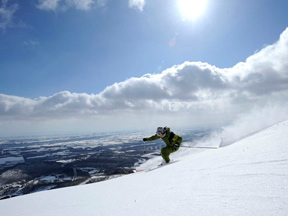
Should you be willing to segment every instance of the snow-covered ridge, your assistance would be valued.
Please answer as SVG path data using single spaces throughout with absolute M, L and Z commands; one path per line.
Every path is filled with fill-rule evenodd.
M 152 171 L 137 173 L 100 183 L 67 188 L 32 194 L 0 201 L 1 215 L 14 216 L 60 216 L 67 215 L 71 216 L 118 215 L 161 215 L 182 215 L 191 215 L 204 216 L 218 215 L 269 216 L 273 215 L 282 216 L 288 215 L 288 121 L 283 121 L 226 147 L 207 151 L 183 148 L 176 154 L 172 155 L 175 163 Z

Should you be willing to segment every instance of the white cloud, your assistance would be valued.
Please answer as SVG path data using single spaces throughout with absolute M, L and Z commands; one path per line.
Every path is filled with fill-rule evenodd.
M 25 41 L 24 40 L 23 45 L 28 46 L 35 46 L 40 44 L 38 41 L 34 40 L 30 40 L 32 39 Z
M 56 10 L 59 5 L 60 0 L 39 0 L 39 3 L 37 7 L 40 9 L 47 10 Z
M 91 0 L 38 0 L 38 2 L 37 6 L 39 9 L 46 10 L 50 10 L 54 11 L 59 10 L 66 10 L 69 8 L 74 8 L 80 10 L 89 10 L 94 6 L 92 5 L 96 4 L 99 6 L 104 6 L 106 2 L 106 0 L 97 0 L 99 1 Z
M 75 123 L 76 127 L 84 127 L 84 118 L 88 127 L 107 128 L 112 129 L 116 127 L 127 128 L 132 126 L 143 127 L 151 124 L 168 125 L 172 124 L 180 126 L 191 125 L 211 125 L 221 123 L 226 123 L 246 113 L 258 111 L 262 113 L 261 117 L 254 115 L 249 115 L 250 121 L 258 121 L 268 115 L 268 110 L 282 110 L 270 113 L 268 118 L 276 120 L 287 118 L 288 96 L 288 27 L 276 43 L 264 48 L 257 53 L 249 57 L 246 61 L 231 68 L 221 69 L 203 62 L 187 62 L 171 67 L 159 74 L 147 74 L 141 77 L 135 77 L 109 86 L 100 93 L 95 95 L 72 93 L 64 91 L 48 97 L 42 97 L 35 99 L 24 98 L 0 94 L 0 120 L 12 122 L 18 121 L 33 122 L 55 122 L 59 125 L 70 122 L 72 118 L 74 122 L 82 122 L 80 126 Z
M 14 4 L 10 5 L 8 0 L 3 0 L 1 1 L 0 12 L 0 28 L 5 32 L 7 27 L 10 27 L 14 25 L 13 22 L 14 15 L 15 13 L 18 9 L 18 4 Z
M 70 8 L 74 8 L 80 10 L 89 10 L 93 8 L 94 6 L 97 7 L 102 7 L 106 5 L 108 0 L 37 0 L 37 8 L 48 11 L 52 10 L 53 11 L 65 11 Z M 144 8 L 145 4 L 145 0 L 129 0 L 128 4 L 130 8 L 134 8 L 138 9 L 142 12 Z
M 257 53 L 247 58 L 246 62 L 237 64 L 236 66 L 227 70 L 227 76 L 232 85 L 237 86 L 245 91 L 248 91 L 254 94 L 267 94 L 283 90 L 287 90 L 288 86 L 288 61 L 287 63 L 288 55 L 288 28 L 280 36 L 280 38 L 275 44 L 267 46 Z
M 66 0 L 68 6 L 73 7 L 77 8 L 75 9 L 83 10 L 87 10 L 91 9 L 92 5 L 94 4 L 94 0 Z
M 145 4 L 145 0 L 129 0 L 129 7 L 132 8 L 136 8 L 140 10 L 140 11 L 144 11 L 143 10 Z

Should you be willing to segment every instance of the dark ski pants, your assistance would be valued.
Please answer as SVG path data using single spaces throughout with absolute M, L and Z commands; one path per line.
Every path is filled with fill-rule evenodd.
M 169 163 L 170 161 L 169 155 L 172 153 L 173 153 L 179 150 L 180 147 L 176 148 L 167 146 L 163 148 L 162 147 L 161 152 L 162 158 L 167 162 L 165 163 Z

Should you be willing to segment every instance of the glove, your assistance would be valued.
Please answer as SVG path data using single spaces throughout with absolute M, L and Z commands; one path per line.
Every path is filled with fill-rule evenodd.
M 143 138 L 144 143 L 146 140 L 147 142 L 147 138 Z
M 175 149 L 175 150 L 179 148 L 180 146 L 180 144 L 176 143 L 173 145 L 173 149 Z

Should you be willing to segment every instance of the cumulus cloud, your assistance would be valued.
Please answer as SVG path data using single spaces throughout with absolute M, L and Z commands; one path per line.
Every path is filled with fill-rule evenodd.
M 238 64 L 231 68 L 218 68 L 207 63 L 197 62 L 185 62 L 167 69 L 159 74 L 147 74 L 141 77 L 134 77 L 108 87 L 98 94 L 72 93 L 64 91 L 51 96 L 32 99 L 0 94 L 0 119 L 16 121 L 22 119 L 29 121 L 48 121 L 64 119 L 85 119 L 96 124 L 111 126 L 119 125 L 123 127 L 128 124 L 141 125 L 149 124 L 149 122 L 167 124 L 189 125 L 194 124 L 210 125 L 229 122 L 246 113 L 260 113 L 261 117 L 251 114 L 248 119 L 255 121 L 267 117 L 269 113 L 269 118 L 277 121 L 287 117 L 288 97 L 288 27 L 281 35 L 277 42 L 264 48 L 250 57 L 244 62 Z M 266 110 L 275 110 L 270 113 Z M 274 121 L 269 119 L 269 123 Z
M 254 94 L 269 94 L 283 90 L 287 90 L 288 84 L 288 61 L 287 63 L 288 55 L 287 49 L 288 45 L 288 30 L 286 29 L 280 36 L 280 38 L 275 44 L 267 46 L 259 52 L 247 58 L 246 62 L 242 62 L 231 68 L 227 70 L 227 77 L 232 85 L 237 86 L 245 91 L 248 91 Z
M 134 8 L 139 9 L 142 13 L 145 4 L 145 0 L 129 0 L 129 6 L 130 8 Z
M 18 4 L 9 4 L 9 1 L 7 0 L 2 0 L 0 6 L 0 28 L 5 32 L 7 27 L 9 27 L 13 26 L 13 20 L 15 12 L 18 10 Z
M 28 113 L 31 113 L 35 104 L 35 101 L 31 99 L 14 96 L 4 95 L 5 94 L 0 94 L 0 109 L 1 117 L 10 116 L 16 116 L 21 117 L 19 116 L 24 116 Z

